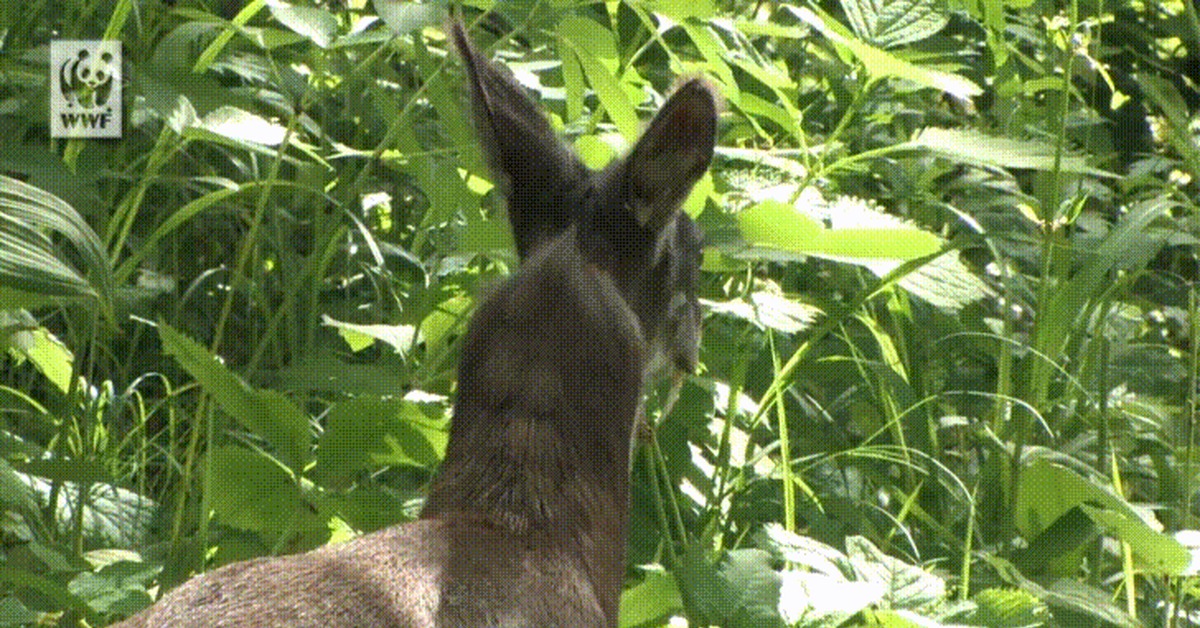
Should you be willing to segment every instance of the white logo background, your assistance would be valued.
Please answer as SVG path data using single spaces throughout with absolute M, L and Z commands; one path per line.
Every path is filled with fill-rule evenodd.
M 121 53 L 121 41 L 58 40 L 50 43 L 50 119 L 51 136 L 57 138 L 97 137 L 108 138 L 120 137 L 122 128 Z

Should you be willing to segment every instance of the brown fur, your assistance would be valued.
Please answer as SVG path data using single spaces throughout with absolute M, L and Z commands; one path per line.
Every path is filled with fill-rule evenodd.
M 590 172 L 557 140 L 536 108 L 512 81 L 475 50 L 457 20 L 449 28 L 468 69 L 474 110 L 484 149 L 508 197 L 510 218 L 523 262 L 517 273 L 478 307 L 464 340 L 457 397 L 446 456 L 419 520 L 300 555 L 259 559 L 230 565 L 192 579 L 120 626 L 188 627 L 255 626 L 320 627 L 611 627 L 617 624 L 627 522 L 629 443 L 650 358 L 659 354 L 685 370 L 694 366 L 700 316 L 694 293 L 699 251 L 699 231 L 677 207 L 711 160 L 716 118 L 715 97 L 705 83 L 690 80 L 669 100 L 628 158 L 599 173 Z

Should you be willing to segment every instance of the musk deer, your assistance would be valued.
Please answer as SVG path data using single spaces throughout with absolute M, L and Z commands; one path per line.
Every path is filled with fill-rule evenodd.
M 640 412 L 643 379 L 659 355 L 683 370 L 695 367 L 700 313 L 694 293 L 700 246 L 698 229 L 678 207 L 712 159 L 717 112 L 714 91 L 699 78 L 683 83 L 663 106 L 627 157 L 598 172 L 588 170 L 559 138 L 520 87 L 474 48 L 457 18 L 448 29 L 466 67 L 478 135 L 506 203 L 521 263 L 515 274 L 483 301 L 471 321 L 463 342 L 457 394 L 445 459 L 419 520 L 294 556 L 265 558 L 229 565 L 192 579 L 122 626 L 454 627 L 615 627 L 624 568 L 631 431 Z

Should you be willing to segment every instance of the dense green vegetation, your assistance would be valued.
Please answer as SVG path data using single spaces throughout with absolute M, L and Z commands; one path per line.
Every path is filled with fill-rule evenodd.
M 706 75 L 725 97 L 715 164 L 686 206 L 706 233 L 702 367 L 676 390 L 662 382 L 647 399 L 654 432 L 637 453 L 623 625 L 774 625 L 1200 626 L 1197 387 L 1200 152 L 1200 21 L 1190 1 L 834 0 L 790 5 L 740 0 L 516 0 L 464 8 L 474 37 L 536 95 L 588 163 L 598 167 L 626 146 L 680 74 Z M 0 406 L 0 625 L 100 625 L 133 612 L 193 572 L 246 557 L 300 551 L 412 518 L 444 447 L 459 339 L 478 295 L 515 265 L 507 228 L 461 97 L 462 72 L 442 33 L 445 4 L 186 0 L 0 2 Z M 124 42 L 126 129 L 120 141 L 48 139 L 48 41 L 106 37 Z

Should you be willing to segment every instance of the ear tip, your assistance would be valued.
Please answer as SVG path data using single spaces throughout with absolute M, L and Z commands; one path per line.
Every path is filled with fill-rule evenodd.
M 724 100 L 715 84 L 706 77 L 699 75 L 683 75 L 677 79 L 675 86 L 672 91 L 672 97 L 680 97 L 709 105 L 713 112 L 713 117 L 718 116 L 724 109 Z

